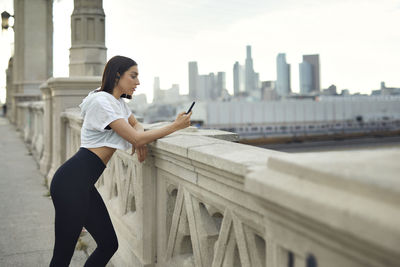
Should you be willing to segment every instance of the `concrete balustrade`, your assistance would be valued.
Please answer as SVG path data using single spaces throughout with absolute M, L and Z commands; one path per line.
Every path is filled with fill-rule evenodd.
M 398 180 L 400 152 L 395 150 L 293 154 L 282 153 L 232 142 L 237 140 L 237 135 L 221 131 L 201 130 L 191 127 L 158 140 L 148 145 L 149 155 L 144 163 L 139 163 L 135 154 L 130 156 L 130 151 L 116 151 L 96 185 L 108 208 L 119 239 L 119 249 L 112 259 L 114 266 L 265 266 L 269 267 L 292 266 L 400 266 L 400 184 Z M 83 122 L 77 107 L 61 112 L 59 160 L 63 162 L 74 154 L 80 147 L 80 130 Z M 34 117 L 34 127 L 30 127 L 33 143 L 41 134 L 39 125 L 36 121 L 46 117 L 40 111 L 45 103 L 31 103 L 17 107 L 31 113 L 28 117 Z M 162 124 L 144 125 L 146 129 L 161 127 Z
M 51 91 L 49 87 L 47 81 L 40 86 L 41 93 L 42 91 L 43 107 L 44 112 L 43 119 L 43 128 L 44 134 L 43 132 L 44 144 L 43 153 L 39 163 L 40 171 L 46 178 L 51 166 L 52 152 L 53 141 L 52 143 L 52 133 L 53 129 L 52 124 L 52 112 Z
M 33 119 L 30 128 L 30 134 L 32 137 L 30 148 L 31 151 L 33 156 L 38 163 L 42 157 L 44 146 L 44 129 L 43 125 L 44 119 L 44 103 L 41 101 L 36 101 L 38 102 L 33 102 L 29 107 L 30 114 L 33 114 Z
M 23 104 L 21 107 L 21 104 L 34 101 L 40 101 L 41 99 L 39 95 L 20 94 L 16 93 L 14 93 L 12 99 L 12 105 L 10 117 L 11 122 L 16 125 L 17 129 L 17 130 L 21 131 L 24 124 L 25 123 L 24 118 L 25 115 L 21 113 L 25 106 Z
M 28 110 L 29 102 L 22 102 L 24 103 L 19 103 L 16 108 L 17 110 L 17 114 L 16 127 L 19 132 L 20 130 L 20 134 L 24 140 L 25 141 L 27 141 L 26 135 L 29 128 L 30 121 L 29 119 L 29 115 L 30 115 Z
M 61 126 L 65 132 L 65 137 L 61 146 L 62 148 L 62 154 L 61 156 L 62 162 L 71 157 L 79 150 L 80 146 L 80 133 L 83 122 L 83 120 L 80 115 L 79 108 L 70 108 L 61 114 L 62 120 L 63 122 Z
M 21 135 L 35 159 L 38 161 L 41 159 L 44 147 L 43 140 L 44 129 L 43 128 L 43 117 L 44 115 L 43 102 L 39 101 L 31 102 L 22 102 L 18 104 L 17 109 L 18 119 L 16 123 L 17 130 L 20 130 Z
M 317 261 L 319 266 L 400 266 L 400 182 L 398 178 L 400 167 L 396 159 L 400 156 L 400 150 L 366 150 L 365 151 L 310 153 L 300 155 L 284 154 L 270 158 L 265 166 L 257 167 L 246 176 L 245 190 L 255 197 L 255 203 L 263 209 L 263 224 L 266 230 L 267 254 L 267 266 L 287 266 L 282 254 L 291 253 L 294 260 L 302 267 L 311 255 Z

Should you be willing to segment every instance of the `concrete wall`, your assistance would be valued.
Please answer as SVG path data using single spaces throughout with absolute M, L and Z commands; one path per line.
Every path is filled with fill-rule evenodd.
M 322 122 L 340 121 L 355 120 L 357 116 L 363 116 L 364 121 L 368 121 L 381 120 L 384 116 L 394 120 L 400 120 L 400 98 L 396 97 L 374 97 L 352 98 L 336 97 L 338 98 L 319 101 L 305 100 L 271 101 L 267 102 L 209 102 L 206 106 L 206 117 L 203 118 L 205 127 L 212 127 L 216 125 L 264 124 L 287 123 Z

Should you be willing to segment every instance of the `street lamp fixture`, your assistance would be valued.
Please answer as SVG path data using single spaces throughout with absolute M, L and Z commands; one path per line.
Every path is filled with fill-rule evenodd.
M 9 25 L 9 19 L 10 17 L 14 17 L 15 16 L 11 15 L 6 11 L 5 11 L 1 13 L 1 17 L 2 21 L 1 24 L 2 30 L 5 29 L 7 30 L 10 26 Z

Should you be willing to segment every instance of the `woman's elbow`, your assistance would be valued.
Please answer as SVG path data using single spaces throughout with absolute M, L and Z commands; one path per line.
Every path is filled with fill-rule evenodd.
M 145 136 L 139 133 L 138 132 L 137 137 L 136 135 L 133 141 L 132 144 L 133 145 L 136 147 L 140 147 L 145 145 L 146 143 Z

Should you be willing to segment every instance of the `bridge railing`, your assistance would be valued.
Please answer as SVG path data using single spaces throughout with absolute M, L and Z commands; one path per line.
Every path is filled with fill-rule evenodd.
M 41 101 L 31 101 L 25 102 L 18 103 L 17 107 L 18 111 L 17 113 L 18 115 L 16 124 L 17 130 L 19 130 L 24 140 L 28 146 L 30 150 L 36 161 L 40 160 L 42 156 L 44 147 L 44 135 L 44 103 Z
M 135 154 L 130 156 L 130 151 L 116 151 L 96 185 L 107 206 L 119 239 L 119 249 L 111 261 L 117 266 L 265 266 L 272 267 L 295 266 L 400 266 L 400 183 L 398 179 L 400 152 L 396 150 L 294 154 L 287 154 L 236 143 L 237 135 L 225 132 L 187 128 L 148 145 L 149 154 L 144 163 L 139 163 Z M 62 141 L 60 155 L 62 163 L 79 149 L 82 120 L 77 110 L 67 110 L 62 115 L 61 133 Z M 38 136 L 38 127 L 33 127 L 33 136 Z M 161 125 L 145 125 L 146 129 L 155 128 Z M 29 114 L 35 110 L 27 108 Z

